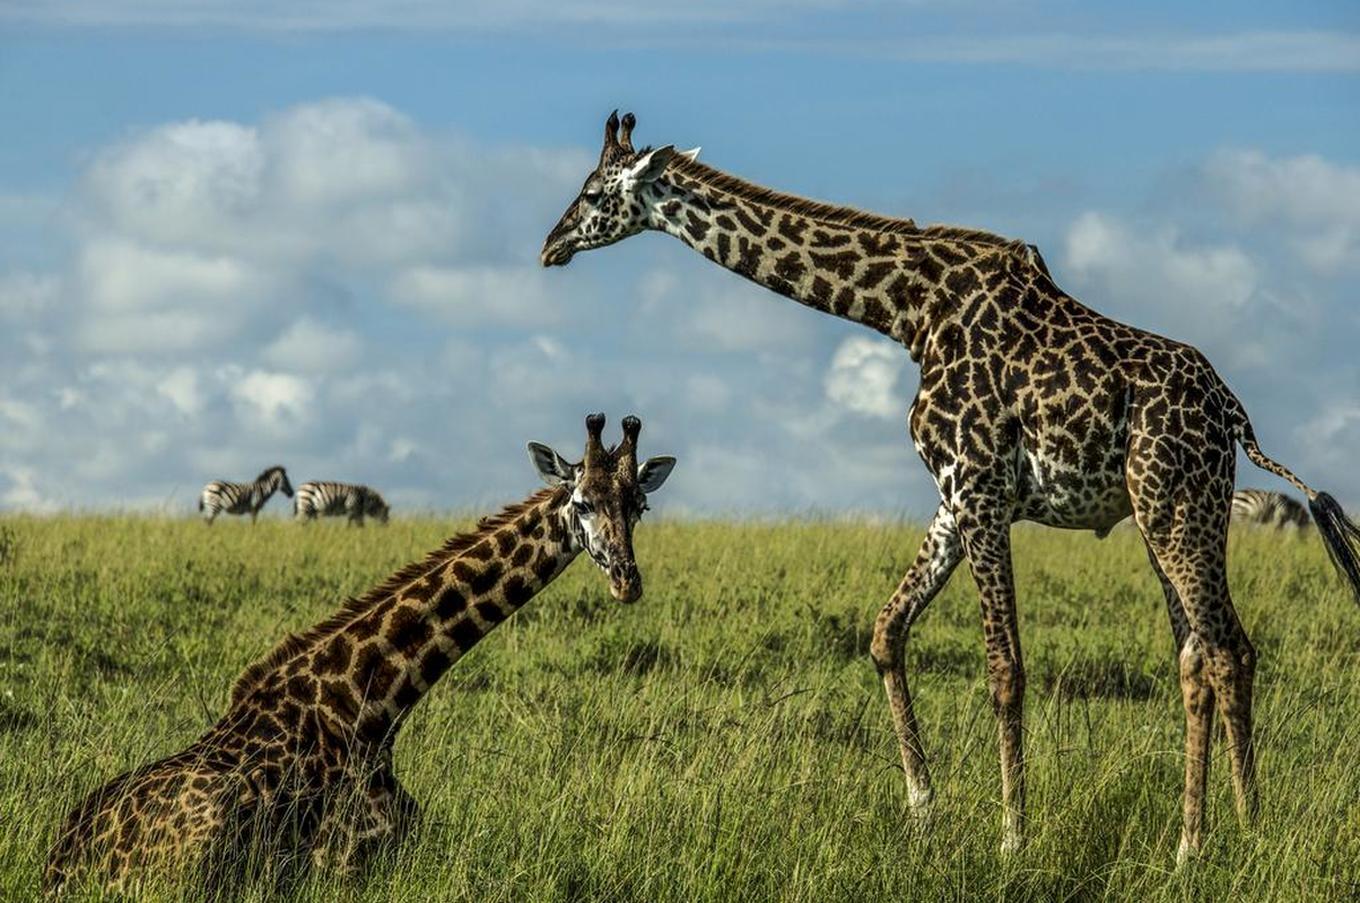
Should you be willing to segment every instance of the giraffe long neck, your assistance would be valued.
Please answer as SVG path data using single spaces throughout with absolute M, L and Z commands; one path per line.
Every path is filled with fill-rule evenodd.
M 809 307 L 867 326 L 906 346 L 914 359 L 919 361 L 932 324 L 939 319 L 941 306 L 954 307 L 970 293 L 983 287 L 964 277 L 952 283 L 955 268 L 981 257 L 998 257 L 1026 250 L 1026 245 L 980 231 L 943 227 L 918 228 L 911 220 L 895 219 L 810 201 L 761 188 L 692 161 L 676 160 L 663 178 L 645 188 L 649 227 L 669 233 L 727 269 Z
M 404 569 L 372 593 L 373 606 L 318 646 L 311 665 L 322 679 L 321 701 L 342 724 L 348 723 L 357 738 L 368 743 L 389 740 L 408 712 L 451 665 L 561 573 L 582 549 L 566 514 L 566 490 L 543 491 L 496 517 L 483 520 L 477 531 L 445 546 L 462 545 L 454 555 L 435 553 L 422 564 Z M 328 669 L 338 670 L 337 678 L 325 678 Z

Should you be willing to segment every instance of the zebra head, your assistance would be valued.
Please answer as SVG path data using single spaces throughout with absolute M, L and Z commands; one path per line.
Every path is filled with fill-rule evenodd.
M 634 602 L 642 595 L 642 579 L 634 557 L 633 530 L 647 507 L 647 496 L 662 486 L 676 462 L 671 456 L 652 457 L 639 466 L 635 447 L 642 423 L 631 415 L 623 420 L 623 442 L 609 450 L 600 441 L 606 417 L 595 413 L 586 419 L 588 438 L 582 462 L 571 465 L 549 446 L 535 442 L 529 443 L 530 456 L 541 477 L 550 485 L 568 489 L 560 514 L 575 541 L 609 577 L 611 594 L 619 601 Z
M 271 492 L 277 490 L 282 491 L 286 497 L 293 498 L 294 490 L 288 478 L 284 467 L 275 465 L 262 472 L 255 482 L 265 487 Z
M 388 524 L 390 515 L 390 507 L 378 492 L 369 490 L 365 498 L 364 509 L 365 515 L 376 518 L 382 524 Z

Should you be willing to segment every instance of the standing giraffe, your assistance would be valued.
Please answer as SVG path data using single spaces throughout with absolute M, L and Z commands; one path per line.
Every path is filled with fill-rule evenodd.
M 1256 465 L 1282 477 L 1304 492 L 1331 556 L 1360 600 L 1360 531 L 1329 494 L 1316 492 L 1260 451 L 1244 408 L 1196 348 L 1104 318 L 1057 288 L 1034 247 L 974 229 L 930 226 L 818 202 L 761 187 L 697 162 L 697 152 L 632 147 L 634 116 L 608 118 L 600 160 L 542 247 L 543 266 L 566 265 L 578 251 L 604 246 L 645 230 L 665 231 L 729 270 L 809 307 L 868 326 L 903 345 L 920 368 L 920 386 L 908 416 L 910 435 L 942 498 L 914 563 L 877 618 L 870 652 L 883 680 L 900 745 L 911 808 L 927 813 L 933 794 L 904 668 L 908 630 L 965 556 L 979 589 L 989 688 L 998 721 L 1003 807 L 1003 852 L 1022 844 L 1025 787 L 1022 742 L 1024 675 L 1015 606 L 1009 528 L 1017 520 L 1103 532 L 1132 512 L 1164 592 L 1176 646 L 1187 725 L 1184 815 L 1178 861 L 1199 851 L 1214 705 L 1225 721 L 1237 811 L 1245 821 L 1257 810 L 1250 705 L 1256 657 L 1231 603 L 1225 572 L 1225 541 L 1238 443 Z
M 303 634 L 291 635 L 243 673 L 233 688 L 227 713 L 200 738 L 180 753 L 119 776 L 90 795 L 69 815 L 49 855 L 44 884 L 49 892 L 59 890 L 77 873 L 89 871 L 113 889 L 134 885 L 152 868 L 201 868 L 210 884 L 222 878 L 213 869 L 270 838 L 310 853 L 313 862 L 349 871 L 376 842 L 406 833 L 417 806 L 392 773 L 393 741 L 406 716 L 439 677 L 482 638 L 560 574 L 583 549 L 608 574 L 612 596 L 625 603 L 640 598 L 643 583 L 633 553 L 632 535 L 650 493 L 662 486 L 675 462 L 668 456 L 637 463 L 636 442 L 642 425 L 634 416 L 623 419 L 623 442 L 611 451 L 601 444 L 604 414 L 587 417 L 588 438 L 583 463 L 572 465 L 547 446 L 531 442 L 528 451 L 548 486 L 400 571 Z

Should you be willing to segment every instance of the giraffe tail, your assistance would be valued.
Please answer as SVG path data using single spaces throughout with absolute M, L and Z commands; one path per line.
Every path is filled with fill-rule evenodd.
M 1339 502 L 1330 494 L 1312 489 L 1285 467 L 1266 456 L 1257 443 L 1251 426 L 1244 415 L 1237 425 L 1237 439 L 1250 461 L 1258 467 L 1279 476 L 1301 491 L 1307 497 L 1309 509 L 1332 563 L 1348 584 L 1358 604 L 1360 604 L 1360 526 L 1348 517 Z

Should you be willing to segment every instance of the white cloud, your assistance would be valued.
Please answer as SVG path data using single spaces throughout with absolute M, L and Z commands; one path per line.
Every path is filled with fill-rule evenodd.
M 334 98 L 298 107 L 271 120 L 264 133 L 271 150 L 270 162 L 276 173 L 276 183 L 291 203 L 308 207 L 350 205 L 371 198 L 399 197 L 428 184 L 434 162 L 430 148 L 411 120 L 386 104 L 367 98 Z
M 61 281 L 56 275 L 17 271 L 0 273 L 0 317 L 12 319 L 28 319 L 52 308 L 59 299 L 61 292 Z
M 180 244 L 190 242 L 212 246 L 263 203 L 265 158 L 257 128 L 231 122 L 191 120 L 160 126 L 98 154 L 86 177 L 88 195 L 113 229 L 147 241 Z
M 687 402 L 696 411 L 706 413 L 717 413 L 727 409 L 732 400 L 732 392 L 727 382 L 720 377 L 713 374 L 695 374 L 685 380 L 684 391 Z
M 1175 227 L 1137 228 L 1105 214 L 1088 212 L 1075 219 L 1066 236 L 1066 268 L 1079 282 L 1095 288 L 1094 295 L 1132 306 L 1159 307 L 1201 324 L 1225 325 L 1252 300 L 1261 282 L 1257 267 L 1246 253 L 1234 245 L 1192 246 L 1183 241 Z
M 396 301 L 455 324 L 506 323 L 524 326 L 551 324 L 559 318 L 560 302 L 549 289 L 546 275 L 535 266 L 510 267 L 450 267 L 424 266 L 409 268 L 397 274 L 390 284 L 390 297 Z
M 302 377 L 285 373 L 253 370 L 232 381 L 230 395 L 247 418 L 267 427 L 286 433 L 297 433 L 311 418 L 310 406 L 315 394 L 311 383 Z
M 1334 163 L 1314 154 L 1274 158 L 1258 150 L 1224 150 L 1212 156 L 1203 169 L 1209 185 L 1232 211 L 1250 225 L 1266 224 L 1274 231 L 1292 230 L 1287 239 L 1308 266 L 1321 273 L 1332 273 L 1344 267 L 1360 267 L 1360 167 Z
M 909 401 L 901 394 L 898 383 L 908 358 L 905 351 L 900 345 L 880 339 L 856 336 L 845 339 L 837 348 L 824 378 L 824 388 L 827 399 L 856 413 L 877 418 L 896 419 L 904 417 Z
M 177 367 L 165 375 L 157 385 L 158 392 L 172 402 L 177 410 L 186 417 L 193 417 L 200 413 L 204 403 L 197 372 L 188 367 Z
M 547 439 L 579 455 L 585 411 L 642 415 L 648 454 L 676 453 L 682 465 L 657 504 L 662 510 L 729 511 L 859 509 L 924 511 L 934 496 L 902 424 L 915 371 L 901 348 L 812 313 L 692 257 L 676 267 L 652 265 L 646 241 L 555 272 L 536 266 L 537 243 L 592 163 L 585 151 L 482 146 L 434 131 L 373 100 L 340 100 L 308 104 L 249 121 L 171 123 L 139 132 L 90 157 L 85 177 L 75 179 L 65 218 L 33 213 L 31 233 L 64 237 L 72 248 L 0 278 L 0 352 L 8 379 L 0 394 L 0 506 L 52 506 L 54 497 L 87 505 L 167 503 L 186 513 L 207 478 L 250 478 L 267 464 L 284 463 L 301 478 L 334 475 L 370 482 L 400 504 L 445 507 L 500 503 L 534 488 L 521 448 L 527 438 Z M 1277 308 L 1279 253 L 1196 221 L 1195 232 L 1145 228 L 1113 214 L 1088 214 L 1070 229 L 1068 278 L 1102 311 L 1193 340 L 1205 323 L 1234 352 L 1220 360 L 1262 370 L 1270 387 L 1316 377 L 1317 368 L 1288 366 L 1293 333 L 1259 316 Z M 1265 218 L 1288 219 L 1294 235 L 1311 235 L 1308 215 L 1281 212 L 1289 190 L 1281 188 Z M 1345 490 L 1346 463 L 1329 458 L 1314 480 Z M 1337 348 L 1352 345 L 1335 329 L 1327 337 Z
M 655 270 L 646 274 L 640 282 L 639 309 L 691 350 L 740 353 L 761 352 L 787 353 L 810 348 L 816 325 L 809 313 L 797 306 L 778 302 L 765 290 L 722 270 L 710 268 L 680 276 L 672 270 Z
M 40 514 L 54 513 L 62 507 L 58 500 L 43 493 L 38 484 L 38 476 L 32 468 L 24 467 L 0 467 L 0 507 Z
M 201 303 L 236 305 L 248 300 L 261 290 L 262 282 L 246 265 L 235 259 L 184 252 L 166 252 L 119 239 L 94 241 L 85 247 L 80 263 L 83 297 L 99 311 L 113 313 L 134 313 L 157 307 Z
M 262 357 L 274 367 L 317 373 L 347 369 L 360 359 L 363 341 L 353 331 L 331 327 L 309 316 L 305 316 L 295 322 L 263 350 Z

